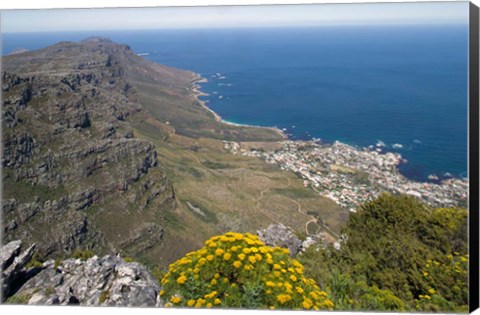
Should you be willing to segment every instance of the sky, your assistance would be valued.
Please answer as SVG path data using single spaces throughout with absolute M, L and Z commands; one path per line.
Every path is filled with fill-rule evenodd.
M 345 24 L 359 25 L 380 24 L 441 24 L 468 23 L 468 2 L 449 2 L 383 3 L 323 4 L 301 5 L 226 6 L 190 7 L 120 8 L 88 9 L 53 9 L 19 10 L 1 10 L 1 28 L 3 33 L 30 32 L 101 30 L 154 29 L 185 28 L 256 27 L 332 25 Z

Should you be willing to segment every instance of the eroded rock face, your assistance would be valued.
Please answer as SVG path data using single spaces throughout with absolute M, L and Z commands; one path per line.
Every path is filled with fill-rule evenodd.
M 78 259 L 66 259 L 57 266 L 53 260 L 48 261 L 41 266 L 28 269 L 24 267 L 31 258 L 35 250 L 35 245 L 30 246 L 26 251 L 20 252 L 21 241 L 13 241 L 3 247 L 0 254 L 2 266 L 6 266 L 2 274 L 4 281 L 2 289 L 4 300 L 12 295 L 24 297 L 28 304 L 39 305 L 47 305 L 56 304 L 67 305 L 76 304 L 86 306 L 163 306 L 158 294 L 161 288 L 157 281 L 148 271 L 145 266 L 135 262 L 126 262 L 118 256 L 108 255 L 100 258 L 95 256 L 85 261 Z M 17 292 L 12 292 L 10 288 L 15 288 Z
M 283 247 L 289 249 L 291 257 L 296 256 L 298 252 L 302 250 L 302 243 L 298 237 L 288 228 L 282 224 L 271 224 L 268 228 L 263 230 L 257 231 L 257 234 L 261 240 L 263 242 L 267 245 L 272 246 L 276 246 Z
M 3 144 L 2 159 L 4 193 L 2 202 L 4 242 L 19 239 L 35 244 L 42 257 L 48 257 L 69 255 L 76 248 L 84 246 L 87 242 L 99 253 L 121 252 L 123 244 L 134 243 L 136 235 L 126 233 L 120 237 L 110 227 L 111 221 L 124 215 L 131 215 L 138 208 L 139 214 L 130 220 L 128 227 L 118 225 L 118 229 L 143 230 L 150 222 L 158 226 L 154 245 L 160 246 L 162 215 L 155 215 L 155 223 L 139 212 L 152 211 L 162 212 L 175 206 L 173 187 L 160 169 L 155 148 L 151 142 L 135 137 L 134 125 L 148 114 L 138 100 L 136 89 L 131 83 L 125 67 L 132 67 L 132 62 L 140 62 L 141 58 L 127 47 L 105 40 L 89 40 L 82 43 L 72 43 L 64 42 L 44 49 L 2 58 L 2 94 Z M 137 252 L 127 251 L 128 255 L 133 256 Z
M 35 244 L 32 245 L 24 251 L 20 252 L 22 241 L 17 240 L 7 244 L 0 249 L 0 262 L 2 269 L 2 303 L 5 297 L 8 297 L 14 287 L 20 285 L 25 278 L 25 266 L 31 259 L 35 250 Z
M 128 263 L 115 256 L 105 256 L 101 258 L 95 256 L 85 261 L 69 259 L 63 261 L 56 269 L 52 264 L 37 275 L 26 282 L 17 294 L 31 295 L 28 304 L 36 304 L 40 305 L 51 304 L 77 304 L 87 306 L 155 306 L 157 302 L 157 296 L 160 290 L 158 282 L 148 272 L 144 266 L 134 262 Z

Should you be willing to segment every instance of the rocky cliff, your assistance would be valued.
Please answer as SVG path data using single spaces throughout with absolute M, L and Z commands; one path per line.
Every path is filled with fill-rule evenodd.
M 174 191 L 157 160 L 157 153 L 151 142 L 137 138 L 132 125 L 150 115 L 138 100 L 138 91 L 129 81 L 145 69 L 145 75 L 155 76 L 158 88 L 168 89 L 180 102 L 196 76 L 192 73 L 150 64 L 135 54 L 128 46 L 115 44 L 109 40 L 94 38 L 80 43 L 63 42 L 41 50 L 3 57 L 2 88 L 3 150 L 2 155 L 3 178 L 3 233 L 5 242 L 18 238 L 37 243 L 40 254 L 45 257 L 64 255 L 81 246 L 99 250 L 120 251 L 139 256 L 146 249 L 161 243 L 163 220 L 166 212 L 174 207 Z
M 19 251 L 23 242 L 16 240 L 5 245 L 0 251 L 0 261 L 2 265 L 2 302 L 6 301 L 13 304 L 51 305 L 53 304 L 66 305 L 101 306 L 163 306 L 158 294 L 161 288 L 158 282 L 149 272 L 146 267 L 136 262 L 127 262 L 117 256 L 107 255 L 102 257 L 94 256 L 88 259 L 68 259 L 56 262 L 52 260 L 47 261 L 41 265 L 27 266 L 35 250 L 35 244 L 23 251 Z

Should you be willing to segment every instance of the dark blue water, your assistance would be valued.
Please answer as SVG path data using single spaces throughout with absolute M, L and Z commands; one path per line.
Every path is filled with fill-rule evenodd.
M 208 105 L 225 119 L 233 122 L 283 128 L 295 139 L 319 138 L 328 142 L 336 140 L 360 147 L 374 145 L 381 141 L 387 145 L 382 149 L 400 153 L 409 163 L 400 166 L 402 173 L 411 179 L 426 180 L 430 173 L 443 178 L 447 172 L 459 178 L 467 175 L 467 113 L 468 25 L 450 26 L 386 26 L 248 29 L 98 32 L 19 34 L 4 34 L 3 54 L 20 47 L 36 49 L 64 40 L 77 41 L 93 35 L 107 36 L 115 41 L 128 44 L 138 53 L 149 53 L 144 57 L 156 62 L 197 72 L 209 80 L 201 89 L 208 93 Z

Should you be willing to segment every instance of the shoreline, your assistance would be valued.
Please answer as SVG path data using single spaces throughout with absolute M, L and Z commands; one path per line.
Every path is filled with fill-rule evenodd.
M 208 101 L 204 101 L 199 98 L 201 96 L 207 96 L 210 94 L 200 91 L 201 87 L 198 83 L 204 83 L 208 82 L 208 79 L 201 77 L 199 74 L 195 73 L 196 79 L 192 83 L 192 87 L 191 89 L 194 94 L 195 98 L 202 108 L 203 108 L 212 114 L 217 122 L 232 126 L 241 127 L 258 128 L 271 130 L 280 136 L 282 139 L 277 141 L 285 140 L 289 140 L 288 136 L 280 129 L 276 127 L 271 127 L 243 124 L 235 123 L 224 120 L 220 115 L 206 105 Z
M 207 106 L 208 101 L 199 100 L 199 96 L 208 96 L 209 94 L 202 91 L 199 83 L 205 83 L 209 80 L 196 73 L 195 74 L 195 78 L 192 84 L 192 91 L 196 99 L 200 105 L 202 107 L 213 115 L 216 121 L 227 125 L 239 127 L 244 127 L 268 129 L 273 131 L 279 135 L 282 139 L 277 140 L 278 142 L 285 141 L 295 141 L 304 142 L 315 141 L 315 138 L 309 140 L 291 139 L 284 131 L 277 127 L 271 127 L 236 123 L 230 122 L 225 120 L 216 112 Z M 353 146 L 336 140 L 330 143 L 332 144 L 338 142 L 350 146 L 358 151 L 375 151 L 381 154 L 393 153 L 399 156 L 401 162 L 396 167 L 397 171 L 407 180 L 412 182 L 433 184 L 440 185 L 451 180 L 468 181 L 470 180 L 468 178 L 459 176 L 443 177 L 432 174 L 428 176 L 435 176 L 436 179 L 421 180 L 408 177 L 401 172 L 399 167 L 401 163 L 406 163 L 406 160 L 397 152 L 385 150 L 377 151 L 369 147 L 363 147 Z M 376 149 L 381 148 L 379 147 L 370 146 Z

